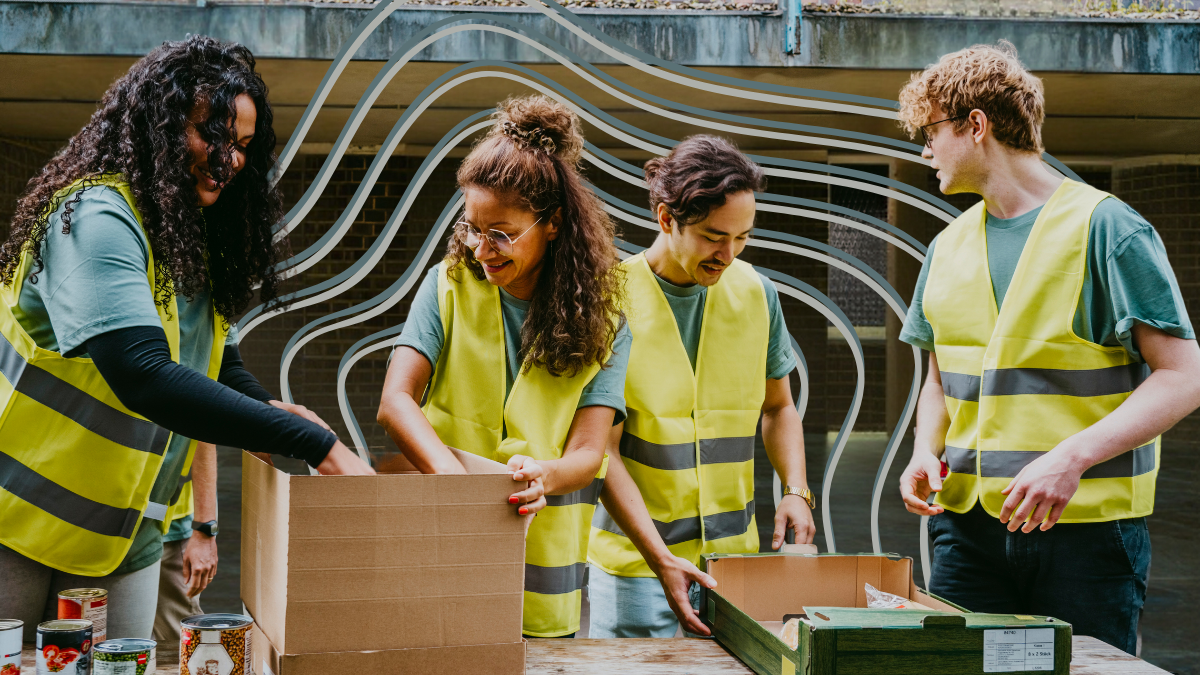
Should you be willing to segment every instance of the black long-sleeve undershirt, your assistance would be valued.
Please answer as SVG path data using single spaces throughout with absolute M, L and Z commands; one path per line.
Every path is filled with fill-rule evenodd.
M 154 327 L 132 327 L 112 331 L 87 340 L 87 352 L 113 392 L 126 407 L 168 430 L 196 440 L 302 459 L 314 468 L 321 463 L 337 440 L 333 433 L 305 419 L 264 403 L 262 397 L 272 398 L 242 366 L 240 356 L 221 372 L 229 383 L 236 383 L 243 393 L 172 361 L 163 329 Z
M 238 347 L 234 345 L 225 345 L 222 362 L 217 381 L 235 391 L 264 403 L 277 398 L 265 389 L 253 375 L 246 370 Z

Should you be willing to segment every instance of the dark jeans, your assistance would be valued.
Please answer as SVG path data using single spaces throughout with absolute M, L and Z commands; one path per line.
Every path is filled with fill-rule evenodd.
M 1138 620 L 1146 595 L 1151 546 L 1145 517 L 1099 523 L 1058 524 L 1047 532 L 1009 533 L 1004 524 L 977 505 L 966 515 L 947 512 L 929 518 L 929 532 L 932 545 L 931 592 L 976 613 L 1032 614 L 1056 617 L 1072 624 L 1074 634 L 1092 636 L 1134 655 L 1136 649 Z

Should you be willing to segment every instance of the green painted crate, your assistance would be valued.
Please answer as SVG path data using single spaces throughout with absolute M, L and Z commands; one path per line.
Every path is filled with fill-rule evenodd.
M 1071 656 L 1071 625 L 1045 616 L 974 614 L 919 589 L 912 580 L 912 559 L 895 556 L 784 554 L 708 555 L 708 572 L 718 580 L 718 588 L 706 592 L 702 616 L 718 641 L 759 675 L 981 675 L 994 672 L 1068 675 Z M 878 589 L 916 601 L 930 609 L 866 609 L 865 582 Z M 806 614 L 801 622 L 797 649 L 792 650 L 776 635 L 785 615 Z M 990 654 L 991 669 L 985 670 L 985 653 Z M 1013 669 L 1023 662 L 1034 670 Z M 1032 630 L 1050 629 L 1052 633 L 1028 633 Z

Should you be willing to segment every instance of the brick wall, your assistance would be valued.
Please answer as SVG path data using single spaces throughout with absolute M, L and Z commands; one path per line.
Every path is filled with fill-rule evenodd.
M 1116 163 L 1112 172 L 1112 192 L 1136 210 L 1154 226 L 1162 239 L 1193 323 L 1200 317 L 1200 208 L 1200 157 L 1176 157 Z M 1200 411 L 1186 418 L 1168 432 L 1167 437 L 1176 442 L 1200 446 Z
M 0 239 L 6 238 L 15 209 L 17 200 L 23 191 L 28 181 L 52 156 L 59 144 L 25 139 L 0 137 Z

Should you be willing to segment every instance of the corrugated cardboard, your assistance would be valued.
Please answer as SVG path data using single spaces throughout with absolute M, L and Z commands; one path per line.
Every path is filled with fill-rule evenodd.
M 427 675 L 457 675 L 461 673 L 476 675 L 510 675 L 524 673 L 526 642 L 408 649 L 289 655 L 281 654 L 257 627 L 251 641 L 256 675 L 361 675 L 367 673 L 409 673 Z
M 880 556 L 775 555 L 771 556 L 717 557 L 708 561 L 708 572 L 718 583 L 717 589 L 728 601 L 757 621 L 779 621 L 783 615 L 800 612 L 803 606 L 847 607 L 868 608 L 864 584 L 869 583 L 876 589 L 906 598 L 938 611 L 960 611 L 955 607 L 929 595 L 915 585 L 912 576 L 912 558 L 892 559 Z M 778 583 L 785 578 L 788 583 Z
M 506 501 L 515 486 L 503 465 L 466 453 L 454 451 L 471 475 L 422 475 L 405 466 L 389 468 L 399 472 L 370 476 L 290 476 L 247 454 L 243 455 L 242 599 L 264 636 L 285 660 L 295 655 L 322 654 L 317 663 L 332 653 L 473 646 L 468 652 L 494 653 L 497 663 L 512 664 L 512 655 L 523 651 L 521 632 L 525 522 Z M 426 651 L 424 658 L 457 660 L 444 651 Z M 505 645 L 481 651 L 480 645 Z M 494 672 L 523 672 L 521 667 Z

